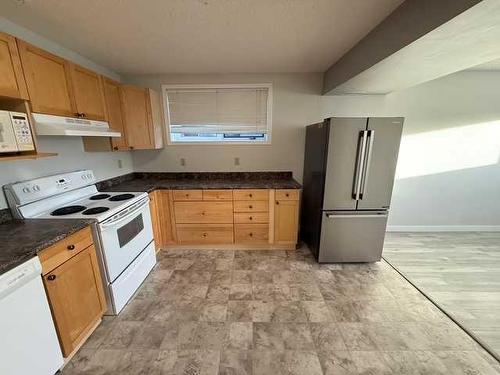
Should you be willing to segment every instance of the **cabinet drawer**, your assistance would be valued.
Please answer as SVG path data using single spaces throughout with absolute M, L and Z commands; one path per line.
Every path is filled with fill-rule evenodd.
M 234 200 L 268 200 L 269 198 L 269 191 L 266 189 L 239 189 L 233 191 Z
M 177 223 L 183 224 L 190 223 L 211 223 L 215 224 L 220 223 L 233 223 L 233 202 L 174 202 L 175 219 Z
M 74 234 L 41 251 L 38 256 L 42 265 L 42 271 L 44 275 L 62 264 L 80 252 L 93 244 L 93 240 L 90 226 L 87 227 Z
M 278 200 L 299 200 L 299 190 L 297 189 L 277 189 L 275 193 L 275 199 Z
M 203 194 L 202 195 L 202 190 L 174 190 L 173 193 L 173 200 L 176 201 L 185 201 L 198 200 L 202 200 Z
M 269 208 L 268 206 L 269 206 L 267 199 L 266 201 L 235 201 L 234 204 L 234 212 L 267 212 Z
M 268 223 L 269 221 L 269 213 L 265 212 L 235 212 L 234 215 L 234 223 L 243 224 L 248 224 L 257 223 L 261 224 Z
M 232 190 L 203 190 L 203 200 L 209 201 L 218 200 L 231 200 L 233 199 L 233 195 Z
M 269 226 L 266 224 L 235 224 L 235 243 L 268 243 L 269 235 Z
M 233 224 L 225 224 L 219 225 L 215 224 L 209 225 L 183 224 L 179 224 L 176 226 L 177 230 L 177 236 L 179 244 L 228 244 L 233 243 Z

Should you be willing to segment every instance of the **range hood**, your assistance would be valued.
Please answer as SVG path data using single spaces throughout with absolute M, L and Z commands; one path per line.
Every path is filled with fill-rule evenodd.
M 94 137 L 120 137 L 122 133 L 110 130 L 108 122 L 73 118 L 51 115 L 32 113 L 36 134 L 42 136 L 71 136 Z

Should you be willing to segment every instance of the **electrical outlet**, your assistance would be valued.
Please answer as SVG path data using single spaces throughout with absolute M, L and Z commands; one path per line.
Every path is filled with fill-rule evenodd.
M 186 162 L 185 158 L 180 158 L 180 164 L 181 166 L 185 166 L 186 164 Z
M 123 163 L 121 159 L 119 159 L 118 162 L 118 168 L 121 169 L 123 168 Z
M 235 166 L 239 166 L 240 164 L 240 159 L 239 157 L 235 157 L 234 160 L 234 164 Z

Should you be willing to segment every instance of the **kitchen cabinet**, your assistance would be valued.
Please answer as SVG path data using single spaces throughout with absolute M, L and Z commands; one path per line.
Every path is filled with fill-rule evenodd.
M 156 200 L 155 208 L 159 213 L 152 213 L 153 217 L 159 216 L 162 211 L 170 220 L 166 228 L 172 231 L 171 240 L 168 244 L 163 241 L 163 246 L 168 248 L 188 246 L 190 247 L 240 249 L 295 249 L 298 229 L 299 189 L 194 189 L 189 190 L 175 190 L 169 191 L 170 205 L 159 208 L 158 199 L 154 194 Z M 167 190 L 159 190 L 165 194 Z
M 0 33 L 0 96 L 21 99 L 28 99 L 28 95 L 25 80 L 22 69 L 21 63 L 15 38 L 7 34 Z
M 102 77 L 98 74 L 75 64 L 71 64 L 70 67 L 73 90 L 77 117 L 81 117 L 87 119 L 104 121 L 107 119 L 106 106 L 104 97 Z
M 274 210 L 274 244 L 293 245 L 297 244 L 298 230 L 299 204 L 299 190 L 291 191 L 276 190 Z
M 110 128 L 121 133 L 123 135 L 118 138 L 111 138 L 111 145 L 114 150 L 124 150 L 128 149 L 127 138 L 125 131 L 120 95 L 120 84 L 117 82 L 107 78 L 103 78 L 104 95 L 108 117 L 108 121 Z
M 74 101 L 71 74 L 71 67 L 69 62 L 64 59 L 50 53 L 20 40 L 17 40 L 21 60 L 30 101 L 32 112 L 76 117 L 76 105 Z
M 159 94 L 153 90 L 129 85 L 122 85 L 120 90 L 125 132 L 129 149 L 158 149 L 163 147 L 163 117 L 161 113 L 161 106 Z
M 78 349 L 98 325 L 107 307 L 95 248 L 92 241 L 92 235 L 89 227 L 88 227 L 42 251 L 39 255 L 42 264 L 43 280 L 64 357 L 68 357 Z
M 175 243 L 176 239 L 176 235 L 172 223 L 173 213 L 171 209 L 171 192 L 167 190 L 157 190 L 149 194 L 150 200 L 150 208 L 151 212 L 155 245 L 157 251 L 161 249 L 161 247 Z

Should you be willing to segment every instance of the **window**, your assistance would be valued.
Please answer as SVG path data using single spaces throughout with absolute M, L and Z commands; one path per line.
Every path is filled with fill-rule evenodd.
M 239 85 L 164 85 L 163 90 L 167 111 L 169 144 L 187 144 L 191 143 L 202 144 L 269 144 L 271 140 L 272 104 L 272 84 L 243 84 Z

